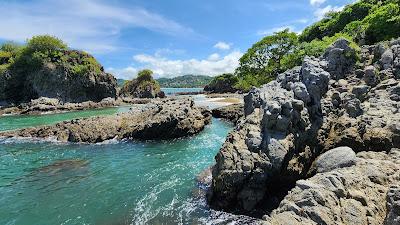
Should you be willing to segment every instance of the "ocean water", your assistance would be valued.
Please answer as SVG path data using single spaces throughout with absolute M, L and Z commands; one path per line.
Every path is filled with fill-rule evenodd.
M 196 136 L 167 141 L 154 141 L 142 142 L 126 141 L 97 144 L 74 144 L 51 142 L 31 142 L 27 140 L 0 140 L 0 224 L 10 225 L 15 224 L 22 225 L 38 224 L 42 225 L 65 224 L 183 224 L 227 224 L 238 219 L 232 215 L 211 210 L 207 206 L 204 193 L 205 186 L 197 181 L 198 175 L 214 163 L 214 157 L 223 143 L 228 133 L 233 128 L 230 124 L 213 118 L 212 123 L 202 132 Z M 38 125 L 76 117 L 116 113 L 121 108 L 90 111 L 84 111 L 54 115 L 28 116 L 22 118 L 2 117 L 0 127 L 5 128 Z
M 166 95 L 175 95 L 176 93 L 183 92 L 202 92 L 203 90 L 203 88 L 161 88 L 162 92 L 163 90 Z

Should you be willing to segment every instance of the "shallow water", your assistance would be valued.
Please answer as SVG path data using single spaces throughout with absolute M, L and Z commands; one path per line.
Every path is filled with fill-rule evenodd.
M 29 142 L 25 140 L 0 140 L 0 224 L 127 224 L 224 224 L 236 219 L 235 216 L 210 210 L 205 202 L 204 194 L 196 181 L 198 174 L 213 164 L 215 156 L 233 125 L 213 118 L 212 124 L 197 136 L 169 141 L 133 142 L 121 142 L 92 145 L 53 143 L 49 142 Z M 1 128 L 27 126 L 52 123 L 56 121 L 82 116 L 90 111 L 81 111 L 72 113 L 36 116 L 27 116 L 20 119 L 21 123 L 17 123 L 10 117 L 0 123 Z M 97 111 L 92 113 L 111 114 L 123 109 L 113 108 L 106 112 Z
M 121 106 L 123 107 L 118 107 L 99 109 L 95 109 L 78 111 L 74 111 L 62 113 L 49 114 L 35 115 L 18 115 L 0 116 L 0 131 L 30 127 L 42 125 L 47 125 L 52 124 L 66 120 L 69 120 L 79 118 L 83 118 L 95 116 L 115 114 L 115 113 L 128 111 L 130 107 L 128 106 Z
M 203 88 L 161 88 L 162 92 L 163 90 L 166 95 L 175 95 L 176 93 L 191 92 L 202 92 L 203 90 Z

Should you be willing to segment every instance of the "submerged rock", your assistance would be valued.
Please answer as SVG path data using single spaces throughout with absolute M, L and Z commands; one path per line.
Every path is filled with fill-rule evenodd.
M 113 139 L 140 139 L 144 140 L 153 139 L 165 139 L 182 137 L 192 135 L 201 131 L 211 120 L 211 114 L 208 110 L 194 106 L 193 100 L 189 99 L 176 100 L 170 99 L 153 104 L 150 104 L 142 109 L 133 110 L 127 113 L 123 113 L 116 115 L 79 119 L 63 122 L 50 126 L 44 126 L 0 133 L 0 136 L 7 137 L 21 137 L 44 138 L 54 137 L 57 141 L 62 141 L 95 143 Z

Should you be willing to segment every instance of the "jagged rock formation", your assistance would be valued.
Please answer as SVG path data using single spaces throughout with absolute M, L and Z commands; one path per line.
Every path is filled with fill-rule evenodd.
M 132 80 L 128 81 L 127 80 L 121 89 L 120 94 L 121 96 L 137 98 L 154 98 L 158 97 L 160 98 L 164 98 L 165 96 L 164 92 L 161 91 L 159 83 L 155 80 L 153 79 L 152 75 L 152 71 L 148 70 L 144 70 L 140 72 L 139 71 L 138 77 Z
M 228 137 L 216 158 L 216 164 L 213 169 L 212 192 L 209 197 L 211 205 L 218 209 L 258 216 L 266 214 L 276 208 L 288 191 L 295 186 L 297 180 L 306 178 L 313 175 L 318 171 L 313 164 L 316 158 L 323 153 L 335 147 L 348 146 L 356 152 L 367 151 L 387 151 L 400 146 L 399 82 L 400 60 L 399 41 L 391 41 L 385 45 L 367 46 L 361 50 L 361 64 L 356 64 L 356 53 L 345 39 L 340 39 L 331 46 L 321 58 L 306 57 L 301 67 L 296 67 L 278 76 L 276 80 L 269 83 L 258 89 L 252 89 L 245 98 L 245 118 Z
M 153 104 L 149 104 L 142 108 L 135 109 L 130 112 L 116 115 L 91 118 L 79 119 L 63 122 L 50 126 L 45 126 L 34 128 L 30 128 L 0 133 L 0 137 L 6 138 L 17 137 L 42 138 L 49 138 L 64 142 L 77 142 L 94 143 L 101 142 L 112 139 L 139 139 L 143 140 L 156 139 L 165 139 L 182 137 L 192 135 L 201 131 L 211 120 L 211 112 L 205 109 L 194 106 L 194 102 L 190 99 L 186 99 L 176 100 L 170 99 Z
M 236 124 L 239 120 L 244 115 L 244 111 L 243 104 L 232 104 L 234 105 L 230 105 L 226 106 L 217 108 L 212 110 L 212 116 L 216 118 L 220 118 L 225 119 L 232 122 Z
M 399 190 L 400 186 L 400 149 L 393 149 L 390 153 L 378 152 L 361 152 L 357 154 L 357 163 L 353 166 L 336 169 L 328 172 L 318 174 L 306 180 L 298 180 L 295 186 L 281 202 L 278 208 L 273 211 L 270 216 L 265 216 L 266 224 L 313 224 L 317 225 L 344 224 L 364 225 L 365 224 L 377 225 L 384 224 L 399 224 L 400 220 L 399 214 L 400 200 Z

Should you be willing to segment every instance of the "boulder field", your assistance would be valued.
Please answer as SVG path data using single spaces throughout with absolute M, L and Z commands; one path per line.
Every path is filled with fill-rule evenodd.
M 400 131 L 400 40 L 362 47 L 359 54 L 349 46 L 349 42 L 344 39 L 338 39 L 320 58 L 306 57 L 302 65 L 278 75 L 277 79 L 259 88 L 253 88 L 244 98 L 244 117 L 229 135 L 216 157 L 216 163 L 212 170 L 213 179 L 208 199 L 213 208 L 264 219 L 266 224 L 399 224 L 399 190 L 400 186 L 399 163 Z
M 115 115 L 72 120 L 58 123 L 54 125 L 23 129 L 14 131 L 0 132 L 0 137 L 6 138 L 19 137 L 49 139 L 66 142 L 96 143 L 114 139 L 120 140 L 123 139 L 135 139 L 144 140 L 177 138 L 196 134 L 202 130 L 211 120 L 211 112 L 203 108 L 195 107 L 192 99 L 168 99 L 156 102 L 150 103 L 134 109 L 129 112 Z

